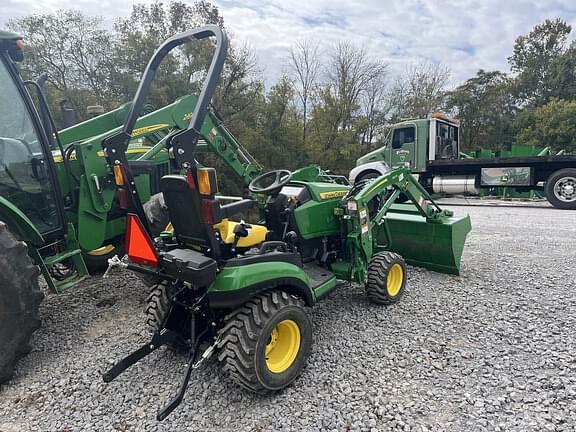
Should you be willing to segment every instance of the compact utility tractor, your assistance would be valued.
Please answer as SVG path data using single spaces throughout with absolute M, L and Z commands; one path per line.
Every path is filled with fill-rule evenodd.
M 181 403 L 191 372 L 215 352 L 222 369 L 242 386 L 259 394 L 279 390 L 290 384 L 304 368 L 312 343 L 312 323 L 305 309 L 325 296 L 342 280 L 363 284 L 370 302 L 390 306 L 402 297 L 408 275 L 402 253 L 414 264 L 449 273 L 457 273 L 466 235 L 470 229 L 469 217 L 455 218 L 451 212 L 440 209 L 406 169 L 394 170 L 378 178 L 358 183 L 352 187 L 310 174 L 310 169 L 296 171 L 278 170 L 259 175 L 250 182 L 249 189 L 257 199 L 245 199 L 224 205 L 218 198 L 217 176 L 214 169 L 198 166 L 195 157 L 202 122 L 224 63 L 228 41 L 219 27 L 208 26 L 172 37 L 163 44 L 150 61 L 122 132 L 105 140 L 103 145 L 108 162 L 114 169 L 118 193 L 128 205 L 126 244 L 127 259 L 116 263 L 151 278 L 157 283 L 151 290 L 147 321 L 155 328 L 151 340 L 113 366 L 103 377 L 109 383 L 130 366 L 163 345 L 175 345 L 186 350 L 189 358 L 178 394 L 157 415 L 161 421 Z M 147 93 L 156 68 L 170 50 L 186 41 L 215 37 L 215 53 L 188 128 L 171 136 L 166 143 L 176 174 L 162 176 L 160 183 L 170 224 L 167 230 L 154 237 L 148 225 L 125 153 L 136 115 Z M 263 220 L 258 224 L 232 220 L 234 216 L 256 206 L 260 208 Z M 400 193 L 408 197 L 410 205 L 393 204 Z
M 20 36 L 0 30 L 0 384 L 12 377 L 16 361 L 31 349 L 29 343 L 33 331 L 39 327 L 39 307 L 43 296 L 38 285 L 39 273 L 43 276 L 51 292 L 60 292 L 70 288 L 87 277 L 89 272 L 105 270 L 111 257 L 122 253 L 126 223 L 126 212 L 116 190 L 113 168 L 104 156 L 102 140 L 121 130 L 132 105 L 125 104 L 109 112 L 57 132 L 39 84 L 46 79 L 24 82 L 18 70 L 18 62 L 23 59 L 23 42 Z M 153 233 L 157 234 L 166 227 L 157 219 L 163 208 L 159 182 L 162 176 L 170 173 L 171 165 L 165 141 L 169 135 L 187 128 L 198 98 L 194 95 L 187 95 L 152 112 L 147 106 L 140 109 L 125 152 L 140 199 L 145 205 L 145 210 Z M 196 147 L 198 153 L 210 153 L 224 163 L 245 184 L 260 173 L 261 167 L 232 135 L 214 110 L 208 110 L 200 127 L 203 137 Z M 37 89 L 37 104 L 29 94 L 31 89 Z

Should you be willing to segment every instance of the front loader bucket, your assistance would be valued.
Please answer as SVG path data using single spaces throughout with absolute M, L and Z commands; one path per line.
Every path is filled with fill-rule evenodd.
M 445 217 L 437 221 L 427 221 L 412 204 L 394 204 L 385 216 L 385 222 L 376 229 L 376 236 L 378 244 L 378 250 L 390 250 L 402 255 L 408 264 L 444 273 L 459 275 L 460 269 L 460 262 L 466 238 L 471 229 L 471 224 L 469 216 L 459 217 Z M 391 243 L 387 245 L 386 229 L 388 229 Z

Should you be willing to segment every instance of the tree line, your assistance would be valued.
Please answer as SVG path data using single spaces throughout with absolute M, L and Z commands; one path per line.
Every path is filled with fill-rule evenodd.
M 399 76 L 393 76 L 387 63 L 374 57 L 363 47 L 347 41 L 326 48 L 312 40 L 296 40 L 285 56 L 285 72 L 273 85 L 266 86 L 254 53 L 248 46 L 233 38 L 224 71 L 212 103 L 224 122 L 264 167 L 293 169 L 313 162 L 340 174 L 346 174 L 359 156 L 383 145 L 390 125 L 402 119 L 424 117 L 438 109 L 461 119 L 461 143 L 465 151 L 478 148 L 507 149 L 513 144 L 549 146 L 555 150 L 576 150 L 576 43 L 567 43 L 572 28 L 559 18 L 538 25 L 528 34 L 517 37 L 509 59 L 510 73 L 481 70 L 459 87 L 448 89 L 450 70 L 442 64 L 426 62 L 409 65 Z M 10 21 L 9 28 L 25 37 L 26 49 L 22 72 L 27 79 L 34 79 L 45 71 L 51 76 L 46 88 L 49 103 L 57 115 L 62 101 L 74 107 L 81 119 L 87 118 L 86 106 L 98 104 L 109 110 L 131 99 L 148 60 L 162 41 L 174 34 L 208 23 L 225 27 L 225 21 L 216 6 L 204 0 L 192 3 L 172 2 L 134 5 L 129 16 L 118 20 L 112 29 L 107 29 L 100 18 L 69 9 L 50 14 L 36 14 Z M 198 93 L 212 52 L 212 41 L 183 45 L 168 56 L 158 71 L 148 102 L 158 108 L 185 94 Z

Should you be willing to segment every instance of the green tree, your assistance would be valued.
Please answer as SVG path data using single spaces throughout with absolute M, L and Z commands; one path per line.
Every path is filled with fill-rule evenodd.
M 527 36 L 520 36 L 516 39 L 512 55 L 508 59 L 512 72 L 517 73 L 516 86 L 516 94 L 524 103 L 537 106 L 546 103 L 548 99 L 555 92 L 555 79 L 561 78 L 558 74 L 558 59 L 565 55 L 567 39 L 572 27 L 560 18 L 555 20 L 546 20 L 541 24 L 535 26 Z
M 576 42 L 572 42 L 569 48 L 559 56 L 555 58 L 550 67 L 550 89 L 549 91 L 550 97 L 555 97 L 569 100 L 576 99 Z
M 332 93 L 329 88 L 325 87 L 319 91 L 318 101 L 313 110 L 310 123 L 309 136 L 306 145 L 306 152 L 309 157 L 309 162 L 317 163 L 325 169 L 329 169 L 339 174 L 347 174 L 354 161 L 362 152 L 361 139 L 365 120 L 360 116 L 353 116 L 347 120 L 347 128 L 341 127 L 342 113 L 346 111 L 341 107 L 341 100 Z
M 461 121 L 460 137 L 461 141 L 461 146 L 464 151 L 485 148 L 496 150 L 508 148 L 514 140 L 514 132 L 513 125 L 515 110 L 515 99 L 510 95 L 511 81 L 504 73 L 497 71 L 489 71 L 480 70 L 475 77 L 468 79 L 464 84 L 446 94 L 446 109 Z
M 531 110 L 526 110 L 521 116 L 519 120 L 520 129 L 517 138 L 518 142 L 524 144 L 544 147 L 549 146 L 555 151 L 559 151 L 564 149 L 570 152 L 576 152 L 576 100 L 570 101 L 552 98 L 548 103 L 544 105 Z
M 304 158 L 302 152 L 299 138 L 300 134 L 301 124 L 298 117 L 293 102 L 294 94 L 294 87 L 292 82 L 288 78 L 284 76 L 271 89 L 267 97 L 267 102 L 264 113 L 263 134 L 264 139 L 270 146 L 272 151 L 267 156 L 267 165 L 274 168 L 281 168 L 294 169 L 300 166 Z
M 9 22 L 9 28 L 25 37 L 25 61 L 22 66 L 24 77 L 28 79 L 35 79 L 44 72 L 49 74 L 49 83 L 47 87 L 48 97 L 54 112 L 58 113 L 58 102 L 64 98 L 71 103 L 81 118 L 85 116 L 86 105 L 100 104 L 110 109 L 111 101 L 109 74 L 111 64 L 109 55 L 112 42 L 112 35 L 104 29 L 100 18 L 87 16 L 78 11 L 71 10 L 61 11 L 51 14 L 34 14 Z
M 115 92 L 120 100 L 128 100 L 132 98 L 145 67 L 155 51 L 165 40 L 174 35 L 208 23 L 223 26 L 223 21 L 216 8 L 203 1 L 188 4 L 178 1 L 167 3 L 135 4 L 128 18 L 119 19 L 115 26 L 117 38 L 113 56 L 116 65 L 114 82 Z M 185 94 L 198 93 L 202 77 L 208 66 L 213 50 L 213 41 L 205 40 L 198 43 L 189 43 L 175 49 L 164 59 L 156 74 L 149 100 L 154 106 L 162 106 Z

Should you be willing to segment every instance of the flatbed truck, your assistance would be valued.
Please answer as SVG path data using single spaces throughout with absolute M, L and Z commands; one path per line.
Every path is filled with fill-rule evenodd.
M 543 191 L 550 204 L 559 209 L 576 210 L 576 155 L 529 156 L 482 159 L 461 158 L 459 134 L 459 122 L 440 113 L 434 113 L 425 119 L 406 120 L 393 125 L 386 139 L 386 144 L 358 159 L 356 166 L 350 173 L 350 182 L 353 183 L 371 178 L 378 177 L 393 168 L 402 167 L 409 168 L 428 192 L 449 195 L 478 195 L 481 189 L 489 189 L 497 187 L 511 187 L 520 192 L 535 191 Z

